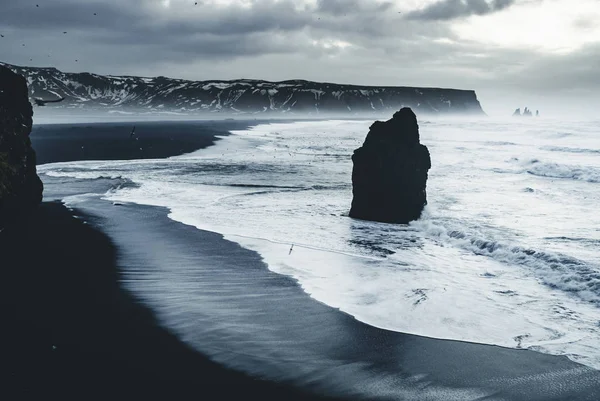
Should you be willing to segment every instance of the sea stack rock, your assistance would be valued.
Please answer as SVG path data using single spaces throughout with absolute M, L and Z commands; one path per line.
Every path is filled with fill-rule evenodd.
M 41 202 L 43 186 L 41 181 L 36 172 L 36 157 L 29 137 L 32 127 L 33 108 L 28 98 L 28 90 L 25 78 L 0 65 L 0 228 L 4 227 L 9 220 L 14 219 L 33 209 Z
M 362 146 L 354 151 L 352 158 L 354 166 L 352 175 L 353 189 L 353 199 L 349 217 L 374 221 L 405 224 L 419 218 L 426 203 L 426 182 L 431 164 L 429 151 L 426 146 L 420 144 L 419 129 L 416 116 L 410 108 L 403 108 L 394 114 L 393 118 L 385 122 L 376 121 L 371 125 L 370 130 Z
M 521 114 L 521 110 L 522 109 L 518 108 L 514 111 L 513 116 L 519 116 L 523 115 Z

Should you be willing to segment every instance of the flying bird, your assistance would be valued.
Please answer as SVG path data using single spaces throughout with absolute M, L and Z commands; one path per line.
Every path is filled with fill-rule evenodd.
M 65 100 L 64 96 L 59 99 L 53 100 L 46 100 L 39 98 L 34 98 L 34 102 L 35 102 L 37 106 L 45 106 L 47 102 L 48 103 L 56 103 Z
M 290 250 L 289 249 L 289 254 L 287 255 L 291 255 L 291 253 L 293 249 L 294 244 L 292 244 Z
M 135 125 L 134 125 L 132 130 L 130 134 L 130 138 L 133 138 L 135 134 Z
M 0 37 L 4 38 L 3 37 L 5 36 L 0 34 Z

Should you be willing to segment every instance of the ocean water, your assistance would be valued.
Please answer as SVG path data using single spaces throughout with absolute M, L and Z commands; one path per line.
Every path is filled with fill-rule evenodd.
M 273 272 L 295 278 L 305 292 L 318 301 L 348 313 L 366 324 L 399 332 L 519 348 L 527 348 L 567 357 L 600 370 L 600 212 L 600 121 L 563 122 L 540 119 L 495 121 L 490 119 L 477 121 L 445 120 L 420 121 L 421 140 L 430 150 L 432 162 L 428 184 L 428 205 L 421 219 L 408 225 L 394 225 L 350 219 L 352 151 L 361 145 L 372 121 L 323 121 L 259 125 L 247 131 L 234 132 L 209 148 L 169 159 L 128 161 L 86 161 L 40 165 L 39 172 L 48 176 L 77 178 L 120 177 L 125 184 L 112 189 L 102 197 L 111 202 L 127 202 L 168 207 L 171 219 L 220 234 L 260 254 Z M 75 196 L 65 200 L 74 205 L 82 198 Z

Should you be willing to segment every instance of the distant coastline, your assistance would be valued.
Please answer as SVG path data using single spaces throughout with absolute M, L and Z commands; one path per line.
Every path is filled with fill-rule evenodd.
M 124 113 L 152 113 L 222 117 L 236 116 L 266 118 L 286 116 L 299 118 L 325 116 L 349 117 L 361 115 L 389 115 L 405 106 L 410 107 L 419 115 L 463 115 L 486 116 L 474 90 L 396 86 L 365 86 L 295 80 L 276 82 L 249 79 L 196 81 L 170 78 L 162 76 L 150 78 L 142 77 L 101 75 L 90 73 L 66 73 L 55 68 L 17 66 L 0 62 L 0 64 L 23 76 L 27 79 L 31 100 L 51 101 L 64 98 L 60 103 L 49 103 L 44 109 L 79 111 L 98 111 Z

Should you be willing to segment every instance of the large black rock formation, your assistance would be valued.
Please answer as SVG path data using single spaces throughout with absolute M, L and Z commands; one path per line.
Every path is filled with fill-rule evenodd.
M 372 124 L 362 147 L 355 150 L 352 159 L 354 164 L 352 176 L 353 186 L 353 199 L 349 217 L 391 223 L 407 223 L 419 218 L 426 203 L 426 182 L 431 164 L 429 151 L 426 146 L 420 144 L 419 129 L 416 116 L 410 108 L 403 108 L 394 114 L 392 119 L 385 122 L 376 121 Z
M 0 65 L 0 228 L 4 226 L 9 219 L 18 217 L 21 213 L 30 210 L 41 202 L 43 185 L 36 173 L 36 162 L 35 153 L 31 146 L 30 135 L 32 127 L 33 110 L 28 98 L 28 91 L 25 78 Z

